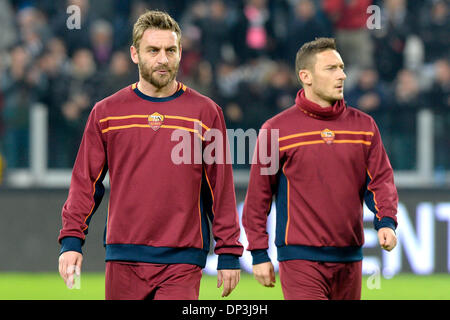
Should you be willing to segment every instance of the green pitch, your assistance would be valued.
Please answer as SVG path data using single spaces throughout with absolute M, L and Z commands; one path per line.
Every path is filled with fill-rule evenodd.
M 81 290 L 70 290 L 66 288 L 62 280 L 57 273 L 0 273 L 0 300 L 33 300 L 38 299 L 43 300 L 90 299 L 104 299 L 104 275 L 95 273 L 81 273 Z M 428 276 L 420 276 L 408 274 L 401 274 L 389 279 L 382 278 L 376 283 L 370 282 L 370 278 L 364 277 L 362 284 L 362 299 L 395 299 L 399 300 L 420 299 L 450 300 L 450 274 L 443 274 Z M 265 288 L 258 284 L 251 275 L 242 274 L 240 283 L 227 299 L 232 300 L 275 300 L 282 299 L 281 285 L 278 276 L 275 288 Z M 210 300 L 221 299 L 221 289 L 216 288 L 217 281 L 216 277 L 204 275 L 202 281 L 200 291 L 200 300 Z

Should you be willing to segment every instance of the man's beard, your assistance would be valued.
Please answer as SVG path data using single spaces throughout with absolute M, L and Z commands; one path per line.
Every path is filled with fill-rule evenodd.
M 146 63 L 139 59 L 138 65 L 140 74 L 144 80 L 151 84 L 158 89 L 162 89 L 174 80 L 177 74 L 179 67 L 179 63 L 172 69 L 166 65 L 153 69 L 149 68 Z M 167 75 L 161 76 L 157 74 L 157 71 L 163 69 L 167 71 Z

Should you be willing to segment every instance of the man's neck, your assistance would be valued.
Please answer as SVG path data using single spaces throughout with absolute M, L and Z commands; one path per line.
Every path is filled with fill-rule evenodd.
M 304 89 L 306 99 L 310 101 L 315 103 L 321 107 L 324 108 L 330 107 L 332 104 L 328 101 L 325 100 L 321 98 L 315 94 L 310 90 Z
M 174 94 L 177 90 L 178 84 L 176 80 L 174 80 L 169 83 L 165 86 L 161 88 L 158 88 L 141 78 L 140 79 L 137 85 L 139 91 L 140 91 L 146 95 L 153 97 L 158 98 L 168 97 Z

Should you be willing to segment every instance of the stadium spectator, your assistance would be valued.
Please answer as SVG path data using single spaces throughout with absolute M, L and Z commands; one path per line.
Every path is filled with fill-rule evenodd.
M 449 155 L 450 145 L 450 137 L 448 133 L 450 126 L 450 64 L 448 59 L 439 59 L 434 64 L 434 79 L 432 87 L 427 93 L 427 101 L 430 107 L 433 108 L 435 116 L 435 145 L 437 146 L 435 150 L 435 160 L 436 168 L 440 167 L 443 170 L 450 170 L 450 159 Z
M 316 9 L 313 0 L 300 0 L 295 5 L 289 17 L 286 46 L 286 54 L 285 58 L 291 65 L 294 60 L 296 54 L 301 45 L 307 42 L 312 41 L 317 37 L 322 37 L 329 36 L 327 28 L 319 18 L 316 13 Z
M 438 59 L 434 64 L 434 79 L 433 84 L 430 89 L 427 93 L 427 99 L 428 105 L 432 108 L 439 110 L 450 110 L 450 61 L 444 58 L 442 59 Z
M 349 90 L 346 94 L 346 102 L 351 106 L 358 108 L 373 117 L 377 124 L 382 134 L 387 130 L 387 124 L 389 124 L 392 117 L 388 111 L 389 109 L 388 90 L 380 80 L 377 70 L 374 68 L 365 68 L 359 72 L 357 79 L 356 85 L 349 89 Z
M 201 32 L 199 28 L 193 25 L 189 24 L 184 28 L 183 37 L 181 41 L 182 46 L 183 50 L 183 58 L 180 64 L 179 75 L 179 79 L 182 81 L 193 78 L 196 69 L 198 65 L 202 60 L 202 55 L 200 41 L 201 36 Z
M 228 12 L 227 8 L 222 0 L 214 0 L 209 4 L 207 16 L 197 22 L 201 32 L 201 45 L 203 58 L 210 62 L 213 69 L 222 58 L 222 54 L 225 45 L 229 44 L 229 39 L 231 35 L 231 26 L 230 21 L 228 18 Z
M 207 96 L 215 96 L 214 77 L 213 70 L 210 62 L 206 60 L 201 60 L 195 67 L 192 77 L 186 78 L 184 83 L 188 86 L 199 92 L 201 92 Z
M 100 69 L 107 66 L 110 60 L 113 50 L 114 41 L 113 38 L 113 27 L 108 21 L 104 20 L 95 20 L 92 25 L 90 37 L 91 42 L 90 47 L 92 51 L 97 65 Z
M 264 98 L 266 102 L 271 110 L 272 115 L 276 114 L 288 107 L 294 104 L 294 97 L 297 90 L 297 81 L 291 71 L 290 67 L 284 63 L 279 62 L 275 65 L 273 69 L 268 75 L 268 84 L 264 91 L 265 95 Z
M 406 4 L 404 0 L 384 0 L 382 10 L 382 19 L 381 28 L 373 31 L 375 50 L 375 64 L 381 79 L 384 81 L 392 82 L 396 78 L 397 74 L 404 66 L 404 52 L 407 38 L 411 31 L 408 25 L 408 18 L 406 8 Z
M 274 44 L 271 13 L 268 7 L 267 0 L 245 0 L 242 9 L 238 10 L 239 14 L 238 20 L 232 31 L 233 43 L 235 51 L 241 63 L 244 63 L 250 59 L 264 55 L 268 55 L 274 48 Z
M 367 9 L 372 3 L 372 0 L 360 0 L 356 1 L 340 0 L 323 0 L 322 4 L 324 12 L 326 13 L 333 24 L 338 48 L 346 65 L 346 69 L 356 67 L 356 68 L 369 67 L 373 66 L 373 47 L 369 31 L 366 24 L 368 18 Z
M 67 155 L 68 159 L 68 167 L 72 166 L 76 156 L 78 148 L 84 129 L 87 118 L 95 102 L 101 100 L 100 94 L 98 87 L 102 80 L 101 74 L 96 73 L 97 67 L 94 60 L 92 52 L 88 49 L 78 49 L 72 57 L 70 78 L 68 82 L 67 93 L 67 99 L 62 106 L 62 111 L 66 128 L 65 133 L 65 137 L 66 147 L 64 151 Z
M 64 40 L 66 45 L 69 57 L 73 55 L 75 51 L 81 48 L 90 48 L 90 34 L 89 34 L 92 24 L 96 19 L 96 15 L 90 8 L 90 4 L 89 0 L 66 0 L 66 8 L 73 6 L 79 7 L 80 17 L 80 24 L 79 28 L 75 26 L 68 28 L 68 16 L 65 12 L 62 14 L 56 15 L 51 22 L 52 26 L 52 29 L 57 37 Z
M 450 18 L 448 2 L 440 0 L 434 1 L 430 9 L 426 10 L 425 21 L 420 33 L 425 45 L 425 62 L 431 63 L 439 58 L 444 54 L 449 55 L 450 49 L 450 38 L 449 34 L 450 26 Z
M 100 90 L 99 99 L 102 99 L 135 82 L 138 80 L 137 68 L 131 64 L 128 52 L 121 51 L 117 51 L 113 53 L 106 75 L 103 78 L 102 84 L 98 90 Z
M 51 36 L 52 32 L 48 25 L 47 20 L 42 12 L 37 9 L 33 7 L 26 7 L 17 12 L 17 18 L 19 33 L 20 40 L 27 51 L 31 56 L 30 58 L 33 59 L 37 58 L 42 52 L 45 46 L 45 44 Z
M 131 22 L 129 21 L 131 13 L 132 7 L 134 1 L 126 1 L 114 0 L 114 5 L 113 16 L 111 20 L 105 19 L 111 22 L 114 30 L 114 34 L 113 38 L 115 50 L 129 46 L 129 34 L 131 34 Z
M 41 74 L 37 66 L 31 64 L 31 56 L 22 45 L 17 45 L 10 52 L 11 63 L 4 73 L 0 81 L 0 90 L 4 96 L 4 106 L 2 112 L 2 116 L 5 124 L 4 149 L 7 166 L 11 168 L 28 167 L 29 135 L 29 111 L 32 105 L 39 100 L 46 88 L 44 83 L 41 79 Z
M 243 78 L 243 74 L 240 70 L 237 65 L 230 62 L 222 61 L 218 64 L 216 76 L 216 82 L 218 91 L 218 95 L 223 99 L 235 99 L 241 82 Z
M 390 127 L 389 133 L 390 139 L 390 151 L 389 156 L 394 167 L 398 170 L 412 170 L 416 168 L 416 137 L 417 130 L 416 115 L 418 110 L 426 106 L 423 93 L 420 87 L 417 74 L 407 69 L 402 69 L 398 74 L 393 86 L 392 100 L 390 104 L 392 111 L 398 114 L 389 125 Z
M 48 144 L 49 142 L 48 165 L 52 168 L 65 168 L 71 165 L 67 153 L 63 151 L 66 147 L 65 135 L 67 127 L 62 112 L 62 107 L 68 97 L 68 88 L 70 77 L 70 62 L 67 56 L 66 48 L 64 42 L 60 39 L 56 38 L 52 38 L 47 44 L 44 54 L 40 57 L 40 67 L 43 74 L 48 85 L 47 89 L 41 100 L 48 108 Z
M 8 0 L 0 0 L 0 28 L 1 32 L 0 43 L 0 60 L 2 57 L 2 53 L 8 49 L 9 47 L 13 45 L 17 38 L 17 31 L 14 24 L 15 23 L 14 18 L 14 14 L 13 9 Z
M 423 97 L 417 75 L 413 72 L 407 69 L 402 69 L 397 75 L 396 80 L 394 84 L 394 99 L 392 103 L 392 107 L 403 110 L 406 109 L 419 109 L 425 106 L 424 102 Z
M 226 101 L 223 105 L 230 103 L 237 103 L 243 114 L 243 118 L 240 123 L 243 129 L 254 128 L 259 128 L 264 120 L 263 119 L 271 114 L 271 107 L 266 102 L 264 97 L 265 93 L 265 87 L 269 74 L 273 69 L 275 64 L 272 60 L 263 58 L 254 58 L 243 64 L 236 66 L 230 63 L 222 62 L 219 66 L 216 82 L 218 86 L 218 91 L 221 101 Z
M 360 71 L 356 85 L 346 93 L 346 100 L 349 105 L 357 107 L 363 111 L 372 115 L 375 111 L 379 110 L 383 107 L 387 108 L 386 101 L 386 93 L 383 85 L 379 82 L 379 78 L 377 70 L 372 68 L 367 68 Z
M 218 104 L 222 106 L 224 110 L 224 115 L 227 127 L 232 129 L 239 128 L 246 128 L 244 121 L 244 112 L 237 98 L 240 84 L 242 80 L 242 74 L 236 66 L 233 63 L 222 61 L 218 64 L 215 81 L 217 93 L 217 98 Z

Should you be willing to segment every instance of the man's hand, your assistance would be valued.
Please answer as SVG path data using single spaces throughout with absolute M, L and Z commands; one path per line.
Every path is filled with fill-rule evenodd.
M 270 262 L 265 262 L 259 264 L 253 265 L 253 273 L 256 280 L 264 286 L 269 287 L 274 287 L 275 281 L 275 274 L 273 264 Z
M 397 242 L 397 238 L 393 229 L 386 227 L 378 230 L 378 237 L 380 246 L 387 251 L 390 251 L 396 246 Z
M 59 260 L 59 272 L 65 283 L 66 283 L 67 287 L 72 288 L 74 281 L 74 275 L 75 271 L 78 276 L 80 275 L 83 257 L 81 253 L 74 251 L 66 251 L 60 255 Z
M 218 270 L 217 277 L 217 288 L 219 288 L 223 285 L 222 297 L 225 297 L 229 295 L 237 285 L 240 279 L 240 270 L 238 269 L 220 269 L 222 270 Z

